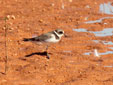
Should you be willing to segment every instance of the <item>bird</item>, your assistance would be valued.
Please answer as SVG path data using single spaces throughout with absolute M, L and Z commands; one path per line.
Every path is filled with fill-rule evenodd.
M 60 29 L 55 29 L 55 30 L 45 33 L 35 37 L 31 38 L 25 38 L 22 40 L 26 42 L 29 41 L 34 42 L 38 44 L 45 44 L 46 43 L 47 44 L 46 49 L 45 51 L 48 59 L 50 59 L 50 57 L 47 51 L 48 49 L 48 45 L 51 43 L 56 43 L 60 41 L 62 37 L 62 36 L 66 36 L 64 34 L 64 30 Z

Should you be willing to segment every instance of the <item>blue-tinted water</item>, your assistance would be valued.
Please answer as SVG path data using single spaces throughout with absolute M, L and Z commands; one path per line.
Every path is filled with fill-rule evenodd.
M 111 66 L 103 66 L 105 67 L 112 68 L 113 66 L 113 65 L 109 65 Z
M 83 28 L 78 28 L 80 29 L 73 29 L 73 31 L 80 32 L 89 32 L 87 30 Z
M 113 15 L 113 7 L 111 3 L 112 2 L 109 2 L 107 3 L 100 4 L 99 8 L 100 6 L 99 12 L 102 13 L 109 14 Z
M 111 41 L 104 41 L 102 42 L 106 45 L 113 45 L 113 42 Z
M 84 22 L 84 23 L 89 24 L 97 23 L 101 23 L 104 19 L 113 19 L 113 17 L 104 17 L 96 20 Z
M 102 55 L 113 54 L 113 51 L 107 51 L 102 53 L 97 53 L 100 55 Z M 85 55 L 89 55 L 94 52 L 87 52 L 83 54 Z
M 113 51 L 108 51 L 100 53 L 98 52 L 99 55 L 102 55 L 113 54 Z M 113 45 L 113 42 L 111 41 L 101 41 L 104 45 Z M 87 52 L 83 54 L 85 55 L 89 55 L 94 52 Z M 93 40 L 95 43 L 99 43 L 100 41 L 101 40 Z M 113 47 L 109 47 L 109 49 L 113 50 Z
M 78 28 L 80 29 L 73 29 L 74 31 L 79 32 L 87 32 L 92 33 L 96 36 L 103 37 L 108 36 L 112 36 L 113 34 L 113 28 L 107 28 L 101 31 L 87 31 L 87 30 L 83 28 Z
M 83 54 L 85 55 L 89 55 L 93 52 L 87 52 L 85 53 Z
M 109 47 L 109 48 L 113 50 L 113 47 Z
M 92 40 L 96 43 L 99 43 L 100 41 L 105 45 L 113 45 L 113 42 L 112 41 L 108 41 L 96 40 Z

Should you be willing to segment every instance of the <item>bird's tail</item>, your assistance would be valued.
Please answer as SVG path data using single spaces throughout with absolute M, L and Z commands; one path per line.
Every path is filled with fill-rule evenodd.
M 23 41 L 27 42 L 28 41 L 35 41 L 35 38 L 24 38 Z

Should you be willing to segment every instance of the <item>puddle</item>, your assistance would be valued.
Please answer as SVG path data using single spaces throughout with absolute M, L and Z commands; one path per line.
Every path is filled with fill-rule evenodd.
M 80 29 L 73 29 L 73 31 L 80 32 L 89 32 L 87 30 L 83 28 L 78 28 Z
M 104 45 L 113 45 L 113 42 L 111 41 L 106 41 L 96 40 L 92 40 L 96 43 L 102 42 Z
M 107 51 L 102 53 L 99 53 L 97 54 L 102 55 L 113 54 L 113 51 Z M 83 54 L 85 55 L 89 55 L 93 53 L 94 54 L 93 52 L 87 52 Z
M 106 45 L 113 45 L 113 42 L 111 41 L 104 41 L 102 42 Z
M 99 55 L 102 55 L 113 54 L 113 51 L 105 51 L 107 52 L 99 53 Z
M 100 4 L 99 8 L 99 12 L 102 13 L 109 14 L 113 14 L 113 7 L 111 3 L 112 2 L 110 2 L 106 3 Z
M 107 28 L 101 31 L 95 31 L 97 32 L 90 31 L 90 32 L 95 34 L 95 36 L 103 36 L 101 37 L 108 36 L 112 36 L 113 34 L 113 28 Z
M 99 43 L 101 41 L 99 40 L 91 40 L 95 42 L 95 43 Z
M 101 18 L 97 20 L 84 22 L 86 24 L 91 24 L 96 23 L 100 23 L 105 19 L 112 19 L 113 17 L 104 17 L 102 18 Z M 104 22 L 104 24 L 105 24 L 105 23 Z
M 113 45 L 113 42 L 112 41 L 101 41 L 101 40 L 93 40 L 96 43 L 102 42 L 104 45 Z M 99 55 L 107 55 L 107 54 L 113 54 L 113 51 L 107 51 L 102 53 L 98 53 Z M 91 54 L 91 52 L 84 53 L 84 55 L 90 55 Z M 113 50 L 113 47 L 108 47 L 109 49 Z M 93 53 L 93 52 L 92 53 Z
M 100 31 L 87 31 L 86 29 L 82 28 L 78 29 L 73 29 L 73 31 L 80 32 L 87 32 L 92 33 L 96 36 L 103 37 L 108 36 L 112 36 L 113 34 L 113 28 L 105 28 L 104 30 Z
M 113 66 L 111 65 L 109 66 L 103 66 L 105 67 L 112 68 Z
M 108 47 L 112 50 L 113 50 L 113 47 Z
M 83 54 L 85 55 L 89 55 L 93 52 L 87 52 L 85 53 Z

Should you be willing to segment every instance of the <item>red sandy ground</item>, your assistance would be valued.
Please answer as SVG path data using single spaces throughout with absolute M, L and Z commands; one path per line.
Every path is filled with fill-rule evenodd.
M 0 0 L 0 56 L 0 85 L 113 85 L 113 68 L 107 68 L 103 66 L 112 65 L 113 63 L 113 54 L 105 55 L 101 56 L 101 59 L 95 57 L 95 56 L 91 55 L 87 56 L 82 54 L 89 51 L 93 51 L 95 48 L 99 50 L 99 52 L 104 52 L 108 49 L 109 45 L 106 46 L 102 43 L 96 43 L 91 40 L 108 40 L 113 41 L 113 36 L 109 37 L 95 37 L 95 35 L 90 33 L 76 32 L 71 29 L 84 28 L 94 31 L 101 30 L 104 28 L 109 27 L 113 27 L 113 19 L 107 19 L 102 22 L 103 23 L 89 24 L 84 24 L 83 22 L 97 19 L 108 16 L 108 15 L 99 13 L 99 4 L 106 2 L 108 2 L 111 0 L 71 0 L 57 0 Z M 52 53 L 50 54 L 51 58 L 46 60 L 46 56 L 37 55 L 33 55 L 29 57 L 24 57 L 27 55 L 37 52 L 43 52 L 45 47 L 46 46 L 40 46 L 30 42 L 23 42 L 22 39 L 25 38 L 31 37 L 35 35 L 39 35 L 46 32 L 51 31 L 58 28 L 59 28 L 63 29 L 68 36 L 67 38 L 63 37 L 60 43 L 52 44 L 49 48 L 48 52 Z M 5 55 L 6 57 L 5 48 L 5 29 L 7 29 L 7 39 L 6 37 L 7 44 L 8 68 L 6 75 L 4 74 L 5 64 Z M 61 8 L 62 3 L 64 3 L 64 9 Z M 7 17 L 8 18 L 5 24 L 5 17 Z M 105 22 L 109 23 L 107 25 L 103 24 Z M 4 27 L 6 23 L 7 27 Z M 88 19 L 85 18 L 88 17 Z

